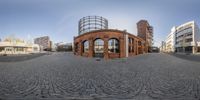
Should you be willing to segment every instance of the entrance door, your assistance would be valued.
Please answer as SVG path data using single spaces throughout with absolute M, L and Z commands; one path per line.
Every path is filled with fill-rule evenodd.
M 101 39 L 96 39 L 94 42 L 94 57 L 104 57 L 104 41 Z
M 197 47 L 197 52 L 200 53 L 200 47 Z

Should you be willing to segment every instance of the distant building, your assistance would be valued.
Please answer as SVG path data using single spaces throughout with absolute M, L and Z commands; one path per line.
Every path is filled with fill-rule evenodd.
M 160 52 L 166 52 L 166 42 L 164 41 L 161 42 Z
M 55 51 L 53 52 L 57 51 L 57 48 L 56 43 L 52 43 L 52 47 L 51 51 Z
M 34 41 L 34 43 L 40 45 L 44 51 L 51 51 L 52 45 L 52 40 L 51 42 L 49 36 L 45 36 L 43 37 L 35 38 Z
M 152 49 L 153 43 L 153 27 L 149 25 L 148 21 L 146 20 L 140 20 L 137 24 L 138 37 L 139 37 L 145 40 L 146 41 L 145 44 L 146 48 L 145 46 L 145 51 L 148 52 L 152 52 L 151 47 Z
M 57 43 L 56 46 L 57 47 L 56 51 L 72 51 L 72 43 L 66 43 L 60 42 L 62 43 Z
M 157 53 L 160 52 L 159 48 L 154 46 L 151 48 L 153 53 Z
M 15 38 L 6 38 L 4 41 L 0 42 L 0 52 L 1 56 L 3 54 L 23 54 L 36 53 L 40 52 L 40 49 L 39 45 L 31 43 L 26 42 L 23 40 Z

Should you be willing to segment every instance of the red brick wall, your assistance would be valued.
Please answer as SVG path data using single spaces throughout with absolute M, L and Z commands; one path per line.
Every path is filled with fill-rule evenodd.
M 94 54 L 94 42 L 95 40 L 100 38 L 101 39 L 104 41 L 104 57 L 105 59 L 112 58 L 121 58 L 125 57 L 126 53 L 125 48 L 125 34 L 128 34 L 124 31 L 114 30 L 106 29 L 108 30 L 102 30 L 89 32 L 81 35 L 74 38 L 74 44 L 78 44 L 78 50 L 73 52 L 75 53 L 74 54 L 83 56 L 88 57 L 92 57 L 94 56 L 93 52 Z M 120 47 L 119 45 L 120 52 L 118 53 L 108 53 L 108 43 L 109 39 L 113 39 L 112 38 L 118 39 L 119 41 L 119 43 Z M 87 53 L 83 53 L 83 42 L 87 40 L 88 42 L 89 40 L 89 52 Z M 135 38 L 134 39 L 136 42 L 133 43 L 137 44 L 138 41 L 141 41 L 142 41 L 142 39 L 135 36 L 131 34 L 129 34 L 129 37 Z M 137 55 L 138 53 L 138 51 L 137 46 L 134 46 L 135 51 L 133 55 Z M 73 46 L 76 48 L 76 45 Z

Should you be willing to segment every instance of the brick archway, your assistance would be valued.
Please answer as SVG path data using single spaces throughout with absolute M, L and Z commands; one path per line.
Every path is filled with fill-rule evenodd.
M 105 43 L 104 39 L 99 38 L 95 38 L 97 39 L 94 39 L 93 44 L 93 52 L 94 50 L 93 55 L 95 57 L 104 57 L 104 52 L 106 51 L 103 49 L 107 47 L 104 47 Z

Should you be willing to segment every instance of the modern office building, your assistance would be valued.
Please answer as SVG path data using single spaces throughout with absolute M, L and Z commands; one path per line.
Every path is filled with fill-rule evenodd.
M 176 27 L 174 27 L 170 30 L 172 31 L 167 35 L 167 38 L 165 42 L 166 44 L 165 43 L 166 48 L 165 46 L 165 52 L 171 53 L 169 52 L 175 52 L 175 39 Z
M 36 53 L 40 52 L 40 48 L 39 45 L 31 43 L 28 43 L 23 40 L 15 38 L 6 38 L 4 41 L 0 42 L 0 53 L 1 55 L 6 54 L 23 54 Z
M 51 51 L 52 46 L 52 42 L 49 37 L 50 36 L 42 36 L 44 37 L 39 37 L 34 39 L 34 43 L 40 45 L 43 50 L 46 51 Z
M 103 28 L 105 29 L 92 30 L 88 30 L 78 35 L 80 36 L 74 37 L 74 54 L 77 55 L 88 57 L 102 57 L 106 59 L 113 58 L 120 58 L 132 56 L 145 53 L 145 40 L 144 40 L 141 38 L 129 33 L 125 31 L 110 29 L 109 29 Z M 87 29 L 87 28 L 82 27 L 83 29 Z M 101 25 L 99 26 L 103 26 L 105 25 Z M 92 29 L 89 27 L 88 29 Z
M 162 40 L 160 48 L 160 52 L 166 52 L 166 43 L 167 42 L 163 41 Z
M 152 52 L 152 49 L 151 49 L 153 45 L 153 27 L 149 24 L 147 20 L 141 20 L 137 23 L 137 27 L 138 35 L 136 35 L 146 41 L 145 44 L 146 48 L 145 46 L 145 51 L 148 52 Z
M 195 54 L 196 53 L 200 53 L 200 35 L 199 28 L 195 22 L 194 21 L 190 21 L 190 22 L 185 23 L 177 27 L 176 26 L 175 39 L 175 51 L 181 53 L 191 53 Z

